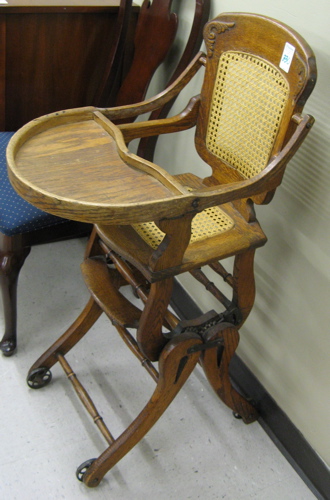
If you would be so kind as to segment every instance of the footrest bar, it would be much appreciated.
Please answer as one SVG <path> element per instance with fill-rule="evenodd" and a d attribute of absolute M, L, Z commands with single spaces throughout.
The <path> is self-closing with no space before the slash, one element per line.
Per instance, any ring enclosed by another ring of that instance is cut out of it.
<path fill-rule="evenodd" d="M 57 354 L 58 360 L 76 392 L 78 396 L 90 415 L 109 445 L 113 443 L 115 439 L 112 435 L 99 414 L 93 402 L 88 393 L 81 383 L 78 379 L 76 375 L 67 361 L 61 354 Z"/>

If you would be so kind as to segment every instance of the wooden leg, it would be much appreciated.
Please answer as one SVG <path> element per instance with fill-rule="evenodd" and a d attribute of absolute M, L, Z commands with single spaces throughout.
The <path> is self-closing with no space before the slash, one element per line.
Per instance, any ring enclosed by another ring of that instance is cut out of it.
<path fill-rule="evenodd" d="M 93 226 L 93 228 L 88 240 L 88 242 L 85 250 L 85 254 L 84 258 L 86 259 L 97 255 L 102 255 L 102 250 L 100 247 L 98 242 L 99 240 L 98 234 L 97 234 L 95 226 Z"/>
<path fill-rule="evenodd" d="M 232 324 L 226 323 L 221 323 L 208 331 L 206 335 L 205 342 L 209 342 L 218 339 L 223 339 L 223 346 L 216 347 L 203 352 L 200 359 L 203 368 L 208 380 L 215 391 L 222 401 L 241 417 L 245 423 L 251 423 L 258 419 L 258 412 L 246 399 L 235 390 L 231 383 L 229 375 L 229 364 L 237 348 L 239 341 L 239 335 L 238 331 Z"/>
<path fill-rule="evenodd" d="M 203 343 L 198 335 L 186 332 L 180 335 L 168 342 L 161 354 L 159 361 L 159 379 L 155 391 L 146 406 L 138 416 L 131 424 L 105 451 L 99 458 L 92 462 L 83 475 L 82 481 L 89 487 L 94 487 L 98 485 L 105 474 L 125 455 L 140 441 L 161 416 L 187 380 L 197 363 L 199 356 L 198 352 L 189 353 L 189 348 Z"/>
<path fill-rule="evenodd" d="M 233 303 L 237 305 L 241 314 L 241 320 L 238 326 L 239 329 L 247 318 L 253 306 L 255 298 L 254 261 L 255 249 L 251 249 L 241 254 L 237 255 L 235 259 L 233 276 L 235 285 L 234 283 Z"/>
<path fill-rule="evenodd" d="M 158 360 L 161 351 L 167 341 L 162 333 L 162 327 L 164 323 L 164 319 L 171 297 L 173 286 L 173 278 L 169 278 L 165 280 L 151 284 L 150 290 L 146 304 L 141 317 L 139 327 L 137 333 L 137 340 L 140 348 L 147 358 L 153 361 Z"/>
<path fill-rule="evenodd" d="M 19 241 L 12 237 L 0 235 L 0 285 L 3 303 L 5 326 L 5 331 L 0 344 L 0 349 L 5 356 L 10 356 L 15 352 L 17 345 L 17 286 L 19 274 L 24 262 L 30 251 L 30 247 L 24 247 L 19 245 Z"/>
<path fill-rule="evenodd" d="M 78 341 L 85 335 L 101 315 L 102 311 L 99 305 L 95 302 L 93 298 L 90 298 L 87 304 L 82 312 L 76 320 L 60 338 L 36 361 L 29 371 L 28 379 L 32 372 L 42 367 L 48 369 L 52 367 L 58 360 L 58 354 L 65 355 L 71 348 L 75 346 Z"/>

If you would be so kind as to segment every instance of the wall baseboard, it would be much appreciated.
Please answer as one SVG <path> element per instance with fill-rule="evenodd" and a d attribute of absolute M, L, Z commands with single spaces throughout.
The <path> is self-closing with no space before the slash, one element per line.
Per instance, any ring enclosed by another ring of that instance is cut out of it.
<path fill-rule="evenodd" d="M 255 376 L 236 354 L 231 361 L 230 372 L 233 382 L 242 393 L 247 395 L 254 400 L 260 414 L 259 423 L 281 452 L 317 498 L 321 500 L 330 500 L 330 470 L 324 462 L 314 450 L 284 412 L 280 409 L 274 400 L 261 384 Z M 177 281 L 174 288 L 172 307 L 181 319 L 191 319 L 203 314 L 199 308 Z"/>

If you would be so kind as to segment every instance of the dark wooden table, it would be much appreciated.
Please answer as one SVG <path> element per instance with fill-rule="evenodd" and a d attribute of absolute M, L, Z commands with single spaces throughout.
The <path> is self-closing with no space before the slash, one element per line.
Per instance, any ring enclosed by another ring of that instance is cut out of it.
<path fill-rule="evenodd" d="M 110 52 L 118 10 L 119 0 L 49 0 L 7 0 L 7 5 L 0 4 L 0 130 L 14 131 L 32 119 L 50 112 L 71 108 L 94 104 L 98 85 Z M 132 17 L 130 32 L 134 32 L 133 24 L 138 12 L 137 7 L 132 10 L 136 15 Z"/>

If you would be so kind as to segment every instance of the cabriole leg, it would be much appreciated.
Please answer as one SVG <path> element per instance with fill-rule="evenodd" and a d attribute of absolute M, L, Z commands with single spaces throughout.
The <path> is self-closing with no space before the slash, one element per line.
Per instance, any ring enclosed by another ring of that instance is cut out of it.
<path fill-rule="evenodd" d="M 0 349 L 5 356 L 10 356 L 15 352 L 17 345 L 17 287 L 19 274 L 24 262 L 30 251 L 30 247 L 24 247 L 19 245 L 19 240 L 9 236 L 0 235 L 0 285 L 2 297 L 5 323 L 5 331 L 2 339 L 0 343 Z"/>

